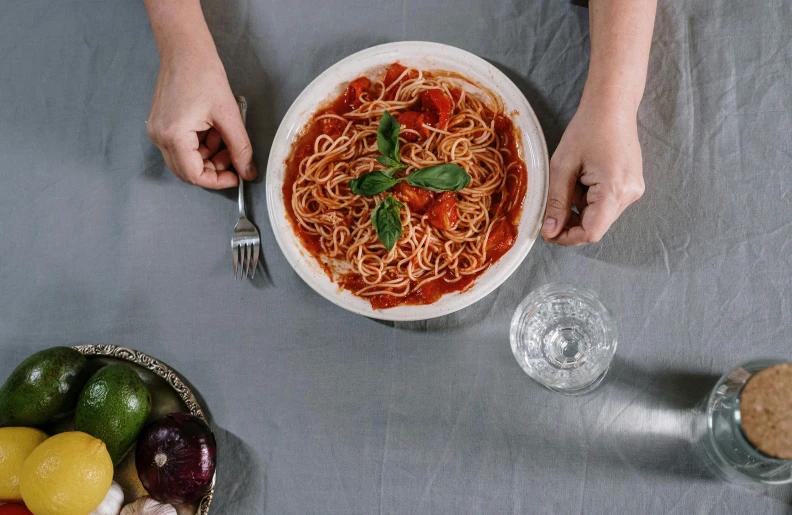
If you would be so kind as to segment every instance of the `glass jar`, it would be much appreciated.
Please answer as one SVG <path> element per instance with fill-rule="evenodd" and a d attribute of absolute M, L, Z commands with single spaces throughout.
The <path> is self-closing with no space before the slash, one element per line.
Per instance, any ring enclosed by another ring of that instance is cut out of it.
<path fill-rule="evenodd" d="M 734 368 L 724 375 L 718 382 L 706 401 L 704 409 L 703 431 L 698 442 L 698 447 L 705 461 L 714 472 L 722 478 L 735 483 L 776 485 L 792 483 L 792 460 L 777 459 L 761 452 L 745 436 L 741 423 L 740 399 L 744 388 L 748 381 L 759 372 L 774 365 L 786 363 L 782 360 L 764 359 L 749 362 Z"/>

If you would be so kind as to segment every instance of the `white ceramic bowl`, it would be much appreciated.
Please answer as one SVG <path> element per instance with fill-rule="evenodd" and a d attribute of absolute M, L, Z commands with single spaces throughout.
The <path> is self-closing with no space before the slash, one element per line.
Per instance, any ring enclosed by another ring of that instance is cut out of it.
<path fill-rule="evenodd" d="M 539 233 L 546 203 L 549 168 L 547 147 L 543 132 L 532 108 L 520 90 L 499 70 L 481 58 L 455 47 L 429 42 L 398 42 L 373 47 L 359 52 L 338 62 L 315 79 L 297 98 L 285 116 L 274 139 L 267 166 L 266 185 L 269 216 L 276 239 L 287 260 L 302 279 L 322 296 L 347 310 L 372 318 L 397 321 L 422 320 L 449 314 L 471 305 L 493 291 L 511 275 L 526 257 Z M 425 70 L 441 69 L 460 73 L 501 96 L 509 113 L 516 111 L 513 121 L 522 134 L 523 156 L 528 169 L 528 188 L 515 245 L 499 260 L 482 274 L 466 292 L 447 294 L 433 304 L 400 306 L 382 310 L 374 310 L 368 301 L 338 287 L 321 268 L 315 258 L 304 249 L 287 217 L 282 191 L 286 168 L 284 164 L 299 133 L 322 104 L 338 96 L 349 81 L 373 71 L 382 71 L 396 60 L 405 65 Z"/>

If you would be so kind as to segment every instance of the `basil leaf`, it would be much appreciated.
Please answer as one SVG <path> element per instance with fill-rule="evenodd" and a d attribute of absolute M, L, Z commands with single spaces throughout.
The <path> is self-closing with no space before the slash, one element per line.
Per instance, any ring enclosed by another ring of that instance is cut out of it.
<path fill-rule="evenodd" d="M 372 212 L 371 217 L 372 224 L 376 231 L 379 240 L 389 252 L 393 249 L 402 232 L 402 227 L 399 209 L 403 204 L 397 200 L 390 194 L 386 199 L 376 205 Z"/>
<path fill-rule="evenodd" d="M 392 167 L 405 167 L 407 166 L 389 157 L 385 156 L 377 156 L 376 159 L 379 163 L 385 166 Z"/>
<path fill-rule="evenodd" d="M 417 170 L 406 177 L 406 181 L 410 185 L 437 192 L 442 191 L 458 191 L 463 189 L 470 183 L 471 179 L 467 172 L 459 166 L 450 162 L 449 164 L 439 165 Z"/>
<path fill-rule="evenodd" d="M 357 195 L 372 196 L 388 190 L 399 182 L 399 179 L 394 179 L 389 175 L 380 171 L 377 171 L 364 174 L 357 178 L 348 182 L 352 192 Z"/>
<path fill-rule="evenodd" d="M 399 153 L 399 140 L 400 124 L 389 112 L 385 111 L 378 126 L 377 139 L 377 143 L 378 149 L 382 155 L 391 159 L 396 163 L 400 164 Z"/>

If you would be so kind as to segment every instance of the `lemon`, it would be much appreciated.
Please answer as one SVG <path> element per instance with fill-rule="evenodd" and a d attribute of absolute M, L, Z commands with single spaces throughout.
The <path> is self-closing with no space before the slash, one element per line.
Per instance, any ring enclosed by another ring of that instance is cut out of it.
<path fill-rule="evenodd" d="M 36 429 L 17 427 L 0 428 L 0 502 L 21 502 L 22 498 L 19 486 L 19 475 L 25 460 L 35 448 L 48 438 L 45 433 Z"/>
<path fill-rule="evenodd" d="M 104 443 L 88 434 L 80 432 L 68 432 L 53 436 L 37 447 L 25 460 L 20 477 L 20 484 L 23 500 L 29 510 L 35 515 L 87 515 L 103 501 L 111 486 L 113 474 L 113 465 Z"/>

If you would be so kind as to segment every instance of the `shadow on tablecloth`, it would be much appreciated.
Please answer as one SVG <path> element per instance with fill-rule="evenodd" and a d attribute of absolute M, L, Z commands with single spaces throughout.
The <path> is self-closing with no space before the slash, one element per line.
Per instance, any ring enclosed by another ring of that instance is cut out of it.
<path fill-rule="evenodd" d="M 214 425 L 213 430 L 217 441 L 218 449 L 217 481 L 211 512 L 220 514 L 229 513 L 243 513 L 251 506 L 264 506 L 266 495 L 266 486 L 263 473 L 259 464 L 255 459 L 255 451 L 250 446 L 235 435 L 219 426 Z"/>

